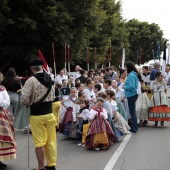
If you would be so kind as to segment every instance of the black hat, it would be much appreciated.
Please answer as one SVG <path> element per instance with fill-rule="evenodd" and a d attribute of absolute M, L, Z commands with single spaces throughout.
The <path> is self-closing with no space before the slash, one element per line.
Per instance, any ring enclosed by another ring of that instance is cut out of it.
<path fill-rule="evenodd" d="M 29 63 L 29 66 L 33 66 L 44 65 L 44 62 L 39 58 L 33 58 L 35 59 L 31 59 Z"/>

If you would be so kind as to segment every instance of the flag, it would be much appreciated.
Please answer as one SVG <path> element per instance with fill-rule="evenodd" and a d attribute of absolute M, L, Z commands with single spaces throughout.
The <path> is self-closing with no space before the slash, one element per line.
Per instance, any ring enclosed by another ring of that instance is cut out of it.
<path fill-rule="evenodd" d="M 163 55 L 162 68 L 162 74 L 165 75 L 166 61 L 166 44 L 164 44 L 164 51 Z"/>
<path fill-rule="evenodd" d="M 170 46 L 169 44 L 168 51 L 168 59 L 167 64 L 169 64 L 170 58 Z"/>
<path fill-rule="evenodd" d="M 123 53 L 122 57 L 123 55 L 122 60 L 122 69 L 124 69 L 125 59 L 125 48 L 123 48 Z"/>
<path fill-rule="evenodd" d="M 46 61 L 40 50 L 38 50 L 38 54 L 40 59 L 43 60 L 44 64 L 43 67 L 46 72 L 50 74 L 50 70 Z"/>

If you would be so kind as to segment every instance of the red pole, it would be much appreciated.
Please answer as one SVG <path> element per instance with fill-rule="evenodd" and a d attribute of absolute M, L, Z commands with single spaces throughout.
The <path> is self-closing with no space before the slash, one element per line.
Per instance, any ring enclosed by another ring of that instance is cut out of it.
<path fill-rule="evenodd" d="M 96 48 L 95 46 L 94 54 L 95 64 L 96 62 Z"/>
<path fill-rule="evenodd" d="M 70 63 L 70 47 L 68 45 L 68 63 Z"/>
<path fill-rule="evenodd" d="M 140 64 L 141 66 L 142 58 L 142 48 L 140 51 Z"/>
<path fill-rule="evenodd" d="M 52 43 L 52 47 L 53 55 L 54 67 L 54 73 L 56 79 L 56 67 L 55 54 L 54 43 Z"/>
<path fill-rule="evenodd" d="M 111 44 L 110 46 L 110 50 L 109 59 L 109 63 L 111 60 Z"/>

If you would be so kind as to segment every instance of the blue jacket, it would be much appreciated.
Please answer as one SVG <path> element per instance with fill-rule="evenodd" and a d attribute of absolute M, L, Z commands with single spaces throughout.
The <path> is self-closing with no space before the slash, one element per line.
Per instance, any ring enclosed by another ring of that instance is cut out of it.
<path fill-rule="evenodd" d="M 130 97 L 136 95 L 137 93 L 138 79 L 138 74 L 136 72 L 132 71 L 131 71 L 128 76 L 125 82 L 124 87 L 124 92 L 126 96 L 126 97 Z"/>
<path fill-rule="evenodd" d="M 160 70 L 158 70 L 155 68 L 153 68 L 150 74 L 150 80 L 152 81 L 156 79 L 156 75 L 155 74 Z"/>

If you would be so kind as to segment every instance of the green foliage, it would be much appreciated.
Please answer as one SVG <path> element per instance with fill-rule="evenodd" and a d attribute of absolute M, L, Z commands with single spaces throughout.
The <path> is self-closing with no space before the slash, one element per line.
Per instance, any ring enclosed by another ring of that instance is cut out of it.
<path fill-rule="evenodd" d="M 152 48 L 154 51 L 156 56 L 157 45 L 157 41 L 160 45 L 161 51 L 163 51 L 163 44 L 166 39 L 163 38 L 163 32 L 158 25 L 154 23 L 150 24 L 147 22 L 141 22 L 135 19 L 133 19 L 126 22 L 126 27 L 129 34 L 128 40 L 130 44 L 130 52 L 128 56 L 128 58 L 132 61 L 136 63 L 137 61 L 137 57 L 142 53 L 142 63 L 146 62 L 151 59 L 153 59 L 153 57 Z M 138 62 L 137 64 L 139 64 L 139 59 Z M 138 56 L 137 55 L 138 53 Z"/>
<path fill-rule="evenodd" d="M 4 63 L 0 69 L 2 70 L 11 66 L 19 67 L 22 71 L 25 69 L 30 58 L 34 57 L 38 55 L 38 49 L 40 49 L 50 65 L 52 65 L 52 50 L 51 43 L 55 44 L 57 67 L 64 67 L 64 45 L 66 44 L 70 46 L 71 65 L 79 64 L 84 67 L 86 60 L 86 50 L 89 46 L 90 60 L 91 67 L 94 67 L 94 49 L 97 48 L 97 58 L 98 66 L 100 67 L 103 60 L 104 53 L 106 53 L 106 58 L 108 58 L 110 44 L 112 47 L 112 52 L 111 57 L 112 64 L 119 66 L 121 63 L 122 46 L 125 46 L 127 57 L 133 61 L 136 61 L 136 52 L 142 49 L 143 55 L 142 62 L 146 61 L 152 57 L 152 49 L 156 50 L 156 42 L 161 41 L 161 51 L 163 50 L 162 46 L 164 41 L 162 32 L 157 24 L 149 24 L 146 22 L 140 22 L 136 20 L 124 21 L 121 14 L 121 1 L 115 2 L 115 0 L 88 0 L 84 1 L 80 0 L 50 0 L 46 1 L 38 0 L 31 0 L 27 1 L 23 0 L 0 0 L 0 46 L 0 62 Z M 108 67 L 108 60 L 105 61 Z"/>

